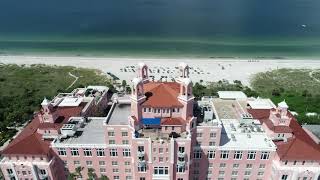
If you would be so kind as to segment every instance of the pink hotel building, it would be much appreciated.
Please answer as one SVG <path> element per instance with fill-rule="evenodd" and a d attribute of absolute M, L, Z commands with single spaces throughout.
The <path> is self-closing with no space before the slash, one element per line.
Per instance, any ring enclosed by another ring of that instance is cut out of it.
<path fill-rule="evenodd" d="M 173 82 L 156 82 L 148 80 L 148 67 L 144 64 L 139 64 L 138 76 L 132 80 L 132 95 L 114 95 L 110 98 L 107 88 L 102 86 L 94 86 L 76 89 L 70 93 L 59 94 L 51 100 L 44 99 L 42 103 L 42 109 L 17 137 L 2 151 L 0 166 L 6 180 L 65 180 L 70 172 L 75 172 L 76 167 L 83 167 L 82 178 L 86 180 L 89 167 L 93 169 L 98 178 L 104 175 L 113 180 L 239 180 L 319 180 L 320 172 L 320 149 L 319 140 L 309 132 L 303 129 L 289 111 L 286 102 L 281 102 L 276 106 L 269 99 L 249 98 L 241 92 L 231 91 L 220 91 L 218 97 L 203 97 L 201 101 L 195 102 L 192 92 L 192 83 L 189 77 L 189 67 L 183 63 L 179 66 L 179 77 Z M 94 117 L 100 112 L 106 110 L 108 103 L 110 109 L 105 117 Z"/>

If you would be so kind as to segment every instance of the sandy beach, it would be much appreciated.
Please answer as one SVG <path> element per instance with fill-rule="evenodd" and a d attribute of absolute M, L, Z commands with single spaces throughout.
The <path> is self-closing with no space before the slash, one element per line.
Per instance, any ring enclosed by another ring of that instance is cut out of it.
<path fill-rule="evenodd" d="M 41 64 L 67 66 L 73 66 L 77 67 L 98 69 L 105 73 L 109 72 L 124 80 L 130 81 L 136 74 L 136 67 L 139 62 L 144 62 L 149 66 L 150 76 L 153 76 L 155 80 L 159 80 L 161 78 L 169 81 L 177 75 L 177 67 L 181 61 L 188 64 L 191 68 L 190 73 L 191 79 L 195 82 L 202 80 L 205 82 L 216 81 L 224 79 L 229 81 L 240 80 L 243 84 L 248 85 L 251 77 L 253 74 L 279 68 L 297 68 L 320 69 L 320 60 L 308 60 L 266 59 L 261 60 L 243 59 L 188 59 L 181 58 L 177 59 L 147 58 L 118 58 L 86 57 L 63 57 L 26 56 L 0 56 L 0 63 L 8 64 L 11 63 L 22 65 Z"/>

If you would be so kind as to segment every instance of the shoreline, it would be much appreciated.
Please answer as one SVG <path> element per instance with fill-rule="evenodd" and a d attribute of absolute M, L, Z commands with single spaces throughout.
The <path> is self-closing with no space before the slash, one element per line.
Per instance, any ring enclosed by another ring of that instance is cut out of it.
<path fill-rule="evenodd" d="M 104 74 L 111 73 L 123 80 L 130 81 L 132 77 L 136 75 L 135 69 L 137 64 L 140 62 L 144 62 L 150 67 L 150 75 L 153 75 L 157 81 L 162 76 L 164 80 L 168 80 L 169 81 L 177 75 L 176 68 L 180 62 L 185 62 L 192 68 L 190 71 L 190 78 L 195 82 L 200 82 L 201 80 L 204 82 L 217 81 L 225 79 L 231 82 L 235 80 L 240 80 L 245 85 L 249 85 L 250 81 L 250 77 L 254 74 L 280 68 L 311 69 L 320 69 L 320 60 L 312 59 L 307 60 L 303 59 L 271 59 L 219 58 L 182 58 L 164 58 L 156 57 L 150 58 L 140 57 L 142 58 L 134 57 L 95 57 L 73 56 L 42 56 L 34 55 L 30 56 L 4 55 L 0 55 L 0 63 L 9 64 L 27 65 L 36 64 L 40 64 L 66 66 L 72 66 L 84 68 L 88 68 L 101 70 Z"/>

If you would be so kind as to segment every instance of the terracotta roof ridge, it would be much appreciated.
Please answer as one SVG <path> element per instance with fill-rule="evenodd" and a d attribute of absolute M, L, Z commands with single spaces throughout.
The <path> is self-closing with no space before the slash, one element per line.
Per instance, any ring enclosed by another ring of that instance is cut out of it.
<path fill-rule="evenodd" d="M 285 153 L 283 153 L 282 157 L 280 159 L 287 155 L 288 151 L 290 150 L 293 145 L 295 140 L 297 139 L 295 138 L 294 137 L 291 143 L 290 141 L 290 144 L 288 148 L 286 149 Z"/>
<path fill-rule="evenodd" d="M 169 94 L 174 98 L 178 98 L 177 97 L 173 95 L 176 93 L 171 87 L 168 87 L 168 85 L 164 85 L 164 86 L 167 91 L 171 91 L 170 92 Z"/>
<path fill-rule="evenodd" d="M 25 136 L 21 139 L 15 141 L 17 142 L 9 143 L 9 144 L 2 152 L 2 153 L 7 151 L 11 149 L 13 147 L 18 144 L 22 141 L 34 135 L 36 133 L 31 133 L 33 134 L 30 134 L 26 136 Z"/>

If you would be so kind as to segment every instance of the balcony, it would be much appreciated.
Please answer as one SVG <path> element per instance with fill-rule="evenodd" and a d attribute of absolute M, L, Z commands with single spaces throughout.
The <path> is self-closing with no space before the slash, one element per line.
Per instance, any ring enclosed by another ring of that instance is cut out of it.
<path fill-rule="evenodd" d="M 137 155 L 139 158 L 144 157 L 145 153 L 144 151 L 139 151 L 138 150 Z"/>
<path fill-rule="evenodd" d="M 185 152 L 182 152 L 178 151 L 178 157 L 180 158 L 184 158 L 185 156 Z"/>
<path fill-rule="evenodd" d="M 141 160 L 139 161 L 138 162 L 138 167 L 145 167 L 146 165 L 146 161 L 145 160 Z"/>
<path fill-rule="evenodd" d="M 44 180 L 42 179 L 47 179 L 48 178 L 48 174 L 39 174 L 39 179 Z"/>
<path fill-rule="evenodd" d="M 183 167 L 184 167 L 186 163 L 187 162 L 183 161 L 178 160 L 177 163 L 178 166 Z"/>

